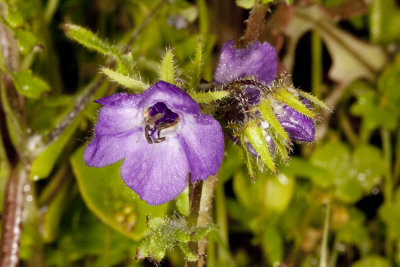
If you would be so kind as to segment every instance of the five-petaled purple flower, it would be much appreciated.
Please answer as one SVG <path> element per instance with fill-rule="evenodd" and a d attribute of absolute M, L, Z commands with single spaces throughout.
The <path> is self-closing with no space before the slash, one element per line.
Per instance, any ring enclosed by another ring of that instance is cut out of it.
<path fill-rule="evenodd" d="M 189 95 L 179 88 L 166 82 L 159 81 L 143 93 L 134 95 L 125 93 L 119 93 L 97 100 L 96 103 L 103 105 L 99 113 L 93 140 L 87 145 L 84 155 L 84 160 L 88 166 L 101 167 L 117 162 L 124 159 L 121 169 L 121 174 L 123 181 L 150 205 L 159 205 L 175 198 L 187 187 L 190 172 L 192 182 L 207 179 L 209 175 L 215 175 L 222 161 L 223 155 L 224 139 L 220 124 L 212 117 L 200 113 L 199 106 Z"/>
<path fill-rule="evenodd" d="M 275 49 L 267 42 L 261 43 L 256 41 L 248 45 L 246 48 L 240 49 L 235 48 L 233 41 L 226 41 L 222 47 L 221 54 L 216 71 L 214 75 L 214 81 L 221 83 L 228 83 L 236 80 L 250 77 L 259 82 L 267 85 L 274 81 L 277 70 L 277 57 Z M 312 119 L 300 113 L 294 109 L 286 105 L 276 102 L 273 107 L 277 118 L 282 126 L 292 139 L 299 141 L 313 142 L 315 133 L 314 123 Z M 250 86 L 244 89 L 250 104 L 255 105 L 260 102 L 261 91 L 254 87 Z M 308 104 L 307 100 L 303 100 L 303 103 Z"/>

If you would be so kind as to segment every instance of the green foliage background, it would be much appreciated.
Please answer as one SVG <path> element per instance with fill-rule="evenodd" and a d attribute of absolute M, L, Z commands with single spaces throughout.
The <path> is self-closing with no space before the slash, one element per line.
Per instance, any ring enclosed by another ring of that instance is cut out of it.
<path fill-rule="evenodd" d="M 114 0 L 1 0 L 0 4 L 1 78 L 0 201 L 4 203 L 10 188 L 7 184 L 8 177 L 28 166 L 24 187 L 24 208 L 20 255 L 23 266 L 148 266 L 150 261 L 135 261 L 136 249 L 149 231 L 146 218 L 168 215 L 185 216 L 188 212 L 187 191 L 170 203 L 155 207 L 142 202 L 137 195 L 125 186 L 119 175 L 119 163 L 100 169 L 86 167 L 82 159 L 83 148 L 91 136 L 98 108 L 92 101 L 117 91 L 137 92 L 158 80 L 160 71 L 162 79 L 174 81 L 193 94 L 201 79 L 211 82 L 221 44 L 228 39 L 239 39 L 245 28 L 244 21 L 255 1 L 205 0 L 190 1 Z M 295 1 L 291 6 L 280 0 L 271 4 L 261 39 L 270 41 L 278 50 L 283 68 L 292 75 L 294 85 L 324 100 L 333 112 L 319 110 L 316 143 L 294 145 L 289 165 L 280 163 L 278 176 L 260 172 L 254 182 L 250 180 L 240 148 L 226 141 L 227 153 L 220 171 L 211 218 L 217 229 L 208 235 L 207 266 L 273 266 L 279 263 L 295 266 L 400 266 L 400 133 L 399 129 L 400 101 L 400 8 L 397 0 L 374 0 L 368 5 L 360 0 Z M 184 264 L 184 254 L 178 250 L 169 250 L 162 266 L 179 266 Z M 222 99 L 223 95 L 201 95 L 195 100 Z M 113 79 L 106 79 L 103 72 Z"/>

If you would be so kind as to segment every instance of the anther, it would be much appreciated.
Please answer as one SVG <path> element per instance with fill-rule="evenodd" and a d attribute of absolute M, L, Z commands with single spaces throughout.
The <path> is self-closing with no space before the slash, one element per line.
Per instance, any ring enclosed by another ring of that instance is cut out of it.
<path fill-rule="evenodd" d="M 155 122 L 163 117 L 163 114 L 161 113 L 157 113 L 157 114 L 147 120 L 146 123 L 148 125 L 153 125 Z"/>
<path fill-rule="evenodd" d="M 145 137 L 148 143 L 151 144 L 153 143 L 151 138 L 149 134 L 150 129 L 151 130 L 149 125 L 146 125 L 145 128 Z"/>
<path fill-rule="evenodd" d="M 166 137 L 160 137 L 154 140 L 155 143 L 160 143 L 164 141 L 165 141 Z"/>

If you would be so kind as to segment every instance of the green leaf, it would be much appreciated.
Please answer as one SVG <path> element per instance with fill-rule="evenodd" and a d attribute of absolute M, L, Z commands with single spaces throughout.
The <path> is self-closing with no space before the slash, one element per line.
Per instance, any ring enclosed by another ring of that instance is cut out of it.
<path fill-rule="evenodd" d="M 133 66 L 132 60 L 130 56 L 123 55 L 120 49 L 99 38 L 98 36 L 89 30 L 74 24 L 66 23 L 62 25 L 62 28 L 66 33 L 68 37 L 76 41 L 82 45 L 88 48 L 96 51 L 104 55 L 113 56 L 118 62 L 118 66 L 117 71 L 124 74 L 128 74 Z"/>
<path fill-rule="evenodd" d="M 308 109 L 305 105 L 292 94 L 282 86 L 273 92 L 273 97 L 276 99 L 284 103 L 293 108 L 297 111 L 309 117 L 314 118 L 315 114 Z"/>
<path fill-rule="evenodd" d="M 400 40 L 400 10 L 395 0 L 375 0 L 371 2 L 369 13 L 369 22 L 371 37 L 373 41 L 385 44 L 398 41 Z"/>
<path fill-rule="evenodd" d="M 15 85 L 18 92 L 19 93 L 24 96 L 29 98 L 36 99 L 40 97 L 42 93 L 46 92 L 51 90 L 51 89 L 47 83 L 41 79 L 33 75 L 31 71 L 29 70 L 23 70 L 17 73 L 13 74 L 12 73 L 12 77 Z"/>
<path fill-rule="evenodd" d="M 366 145 L 358 146 L 352 154 L 346 144 L 340 143 L 328 143 L 316 149 L 311 158 L 311 163 L 315 166 L 325 170 L 325 174 L 321 176 L 311 177 L 314 182 L 322 186 L 334 186 L 336 197 L 344 202 L 353 203 L 360 199 L 365 194 L 369 194 L 373 187 L 379 183 L 384 173 L 384 165 L 382 157 L 379 150 L 372 146 Z"/>
<path fill-rule="evenodd" d="M 83 112 L 80 112 L 62 133 L 54 140 L 43 149 L 33 161 L 30 172 L 30 179 L 36 180 L 47 177 L 53 169 L 56 162 L 59 156 L 63 150 L 70 140 L 75 131 L 80 124 L 84 118 Z M 107 83 L 103 83 L 101 87 L 97 89 L 97 91 L 94 96 L 95 99 L 101 97 L 104 93 L 107 88 Z M 97 104 L 91 103 L 87 105 L 84 111 L 92 111 L 93 114 L 95 108 L 97 108 Z M 84 89 L 83 94 L 77 97 L 81 97 L 94 85 L 90 84 Z"/>
<path fill-rule="evenodd" d="M 84 117 L 83 114 L 79 114 L 72 122 L 63 132 L 60 136 L 46 147 L 44 149 L 37 157 L 33 160 L 32 165 L 30 172 L 30 178 L 36 181 L 37 180 L 48 177 L 54 166 L 59 156 L 79 125 L 81 121 Z"/>
<path fill-rule="evenodd" d="M 18 28 L 18 29 L 15 30 L 15 34 L 18 41 L 18 43 L 19 49 L 22 54 L 28 54 L 33 48 L 37 43 L 38 41 L 36 37 L 32 32 Z"/>
<path fill-rule="evenodd" d="M 77 180 L 80 191 L 84 200 L 88 207 L 101 221 L 120 233 L 133 239 L 138 240 L 144 237 L 148 233 L 146 225 L 146 216 L 151 214 L 153 216 L 163 216 L 168 208 L 168 204 L 164 204 L 159 206 L 150 206 L 144 201 L 140 200 L 139 196 L 127 187 L 120 176 L 120 168 L 121 162 L 101 168 L 87 167 L 83 160 L 84 147 L 82 147 L 75 152 L 70 160 L 74 174 Z"/>
<path fill-rule="evenodd" d="M 197 89 L 200 81 L 202 69 L 203 61 L 203 42 L 201 37 L 199 37 L 197 41 L 195 53 L 195 56 L 192 65 L 192 73 L 190 81 L 190 88 L 193 89 Z"/>
<path fill-rule="evenodd" d="M 168 49 L 162 61 L 160 69 L 160 80 L 162 80 L 171 84 L 175 84 L 175 80 L 173 56 L 173 51 L 172 49 Z"/>
<path fill-rule="evenodd" d="M 395 194 L 395 199 L 392 203 L 388 202 L 386 202 L 380 207 L 379 212 L 379 216 L 385 223 L 387 227 L 389 235 L 390 238 L 400 240 L 400 226 L 399 222 L 400 218 L 400 189 L 396 189 Z"/>
<path fill-rule="evenodd" d="M 377 255 L 370 255 L 366 257 L 359 260 L 352 265 L 352 267 L 390 267 L 392 266 L 390 262 L 385 258 L 381 256 Z"/>
<path fill-rule="evenodd" d="M 268 98 L 265 98 L 260 102 L 259 109 L 261 113 L 264 118 L 270 125 L 284 140 L 289 141 L 290 141 L 289 137 L 286 132 L 281 125 L 276 117 L 271 105 L 271 104 Z"/>
<path fill-rule="evenodd" d="M 188 190 L 188 186 L 176 199 L 176 206 L 180 214 L 184 215 L 184 216 L 188 217 L 190 212 L 189 203 Z"/>
<path fill-rule="evenodd" d="M 142 242 L 138 248 L 136 258 L 141 259 L 148 257 L 158 262 L 159 262 L 164 258 L 166 251 L 173 249 L 175 247 L 180 247 L 186 259 L 192 261 L 197 260 L 198 256 L 193 254 L 188 248 L 187 243 L 192 241 L 195 242 L 205 237 L 208 233 L 214 229 L 214 227 L 189 227 L 186 220 L 183 218 L 172 219 L 166 218 L 150 218 L 148 224 L 152 234 L 144 240 Z"/>
<path fill-rule="evenodd" d="M 255 0 L 236 0 L 236 2 L 237 6 L 241 7 L 245 9 L 251 9 L 255 3 Z"/>
<path fill-rule="evenodd" d="M 371 241 L 369 235 L 368 230 L 365 225 L 365 218 L 364 214 L 360 211 L 354 208 L 348 210 L 343 207 L 338 207 L 336 213 L 340 214 L 344 214 L 341 222 L 340 219 L 331 225 L 333 227 L 337 235 L 336 237 L 338 242 L 351 245 L 355 245 L 363 252 L 369 251 L 371 245 Z M 335 216 L 341 218 L 340 215 Z"/>
<path fill-rule="evenodd" d="M 395 110 L 392 110 L 387 107 L 382 107 L 379 103 L 379 96 L 376 91 L 371 88 L 365 88 L 367 89 L 360 90 L 357 94 L 357 101 L 352 105 L 350 110 L 352 114 L 359 116 L 363 118 L 363 122 L 368 129 L 373 130 L 380 127 L 383 127 L 390 130 L 395 128 L 397 124 L 397 119 L 399 115 Z"/>
<path fill-rule="evenodd" d="M 190 96 L 198 103 L 209 103 L 215 101 L 220 100 L 229 95 L 229 92 L 227 91 L 216 91 L 214 92 L 204 92 L 190 93 Z"/>
<path fill-rule="evenodd" d="M 264 229 L 262 239 L 262 246 L 264 250 L 264 252 L 267 257 L 268 261 L 271 266 L 275 266 L 278 265 L 282 262 L 283 258 L 284 250 L 283 245 L 284 241 L 282 236 L 276 228 L 271 226 L 269 226 Z"/>
<path fill-rule="evenodd" d="M 276 171 L 275 165 L 272 158 L 265 140 L 263 136 L 261 128 L 257 126 L 257 124 L 253 121 L 249 122 L 244 131 L 244 134 L 263 161 L 271 171 L 275 173 Z"/>
<path fill-rule="evenodd" d="M 263 201 L 267 210 L 276 212 L 280 213 L 284 212 L 287 208 L 293 196 L 296 182 L 294 178 L 285 174 L 281 172 L 278 176 L 268 177 L 265 186 L 264 201 Z"/>
<path fill-rule="evenodd" d="M 16 5 L 7 3 L 9 4 L 6 5 L 5 19 L 8 24 L 10 27 L 16 29 L 14 28 L 22 27 L 24 23 L 24 19 L 17 7 Z"/>
<path fill-rule="evenodd" d="M 127 76 L 105 67 L 100 70 L 110 78 L 120 84 L 126 87 L 131 90 L 135 93 L 139 93 L 145 91 L 148 87 L 149 89 L 149 85 L 141 81 Z"/>
<path fill-rule="evenodd" d="M 3 203 L 4 195 L 5 191 L 6 193 L 5 187 L 10 170 L 10 165 L 7 158 L 6 152 L 4 148 L 3 140 L 1 137 L 1 133 L 0 136 L 0 203 Z M 0 205 L 0 214 L 2 211 L 3 205 Z"/>

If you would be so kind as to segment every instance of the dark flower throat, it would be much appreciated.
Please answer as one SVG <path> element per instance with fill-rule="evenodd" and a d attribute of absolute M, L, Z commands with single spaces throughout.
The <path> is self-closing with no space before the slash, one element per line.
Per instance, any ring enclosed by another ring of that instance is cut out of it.
<path fill-rule="evenodd" d="M 165 141 L 166 137 L 160 137 L 161 130 L 166 129 L 175 125 L 176 125 L 179 120 L 178 114 L 173 112 L 162 102 L 158 102 L 148 109 L 148 118 L 146 122 L 145 131 L 145 135 L 146 139 L 149 144 L 156 143 L 160 143 Z M 156 131 L 158 133 L 155 135 Z"/>

